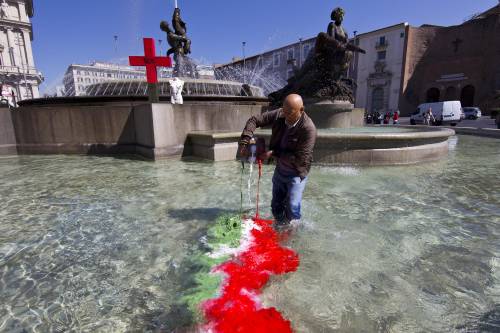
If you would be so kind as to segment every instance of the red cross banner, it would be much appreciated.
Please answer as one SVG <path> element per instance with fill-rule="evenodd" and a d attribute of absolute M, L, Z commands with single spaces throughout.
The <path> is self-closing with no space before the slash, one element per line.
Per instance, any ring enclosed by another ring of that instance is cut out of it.
<path fill-rule="evenodd" d="M 170 57 L 156 57 L 155 42 L 153 38 L 144 38 L 144 56 L 129 56 L 129 62 L 131 66 L 146 66 L 147 83 L 154 84 L 158 82 L 157 71 L 157 67 L 172 67 L 172 61 Z"/>

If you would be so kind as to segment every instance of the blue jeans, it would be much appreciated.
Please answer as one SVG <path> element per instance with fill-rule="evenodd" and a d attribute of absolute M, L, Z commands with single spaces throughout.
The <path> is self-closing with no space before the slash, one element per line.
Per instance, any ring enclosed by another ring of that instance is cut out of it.
<path fill-rule="evenodd" d="M 307 177 L 302 180 L 298 177 L 288 176 L 282 176 L 276 168 L 272 180 L 273 185 L 271 206 L 273 215 L 276 220 L 282 222 L 301 218 L 301 207 L 302 195 L 307 181 Z"/>

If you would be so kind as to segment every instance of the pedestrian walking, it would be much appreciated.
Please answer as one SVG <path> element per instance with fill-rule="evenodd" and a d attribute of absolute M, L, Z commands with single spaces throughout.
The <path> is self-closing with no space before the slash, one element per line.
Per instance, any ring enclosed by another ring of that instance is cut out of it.
<path fill-rule="evenodd" d="M 435 118 L 432 112 L 432 108 L 430 106 L 429 108 L 425 114 L 424 115 L 424 121 L 425 125 L 429 126 L 435 122 Z M 431 120 L 432 118 L 432 122 L 431 124 Z"/>
<path fill-rule="evenodd" d="M 398 125 L 399 119 L 399 110 L 395 111 L 395 112 L 393 116 L 393 123 L 394 125 Z"/>

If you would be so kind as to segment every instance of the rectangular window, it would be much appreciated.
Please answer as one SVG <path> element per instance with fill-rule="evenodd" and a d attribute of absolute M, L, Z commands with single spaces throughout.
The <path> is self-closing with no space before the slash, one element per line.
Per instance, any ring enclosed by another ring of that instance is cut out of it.
<path fill-rule="evenodd" d="M 385 36 L 381 36 L 379 39 L 379 43 L 381 46 L 386 44 L 386 40 Z"/>
<path fill-rule="evenodd" d="M 403 32 L 400 33 L 400 38 L 404 38 L 405 37 L 405 33 Z"/>
<path fill-rule="evenodd" d="M 294 49 L 292 48 L 290 49 L 288 49 L 287 52 L 287 60 L 290 60 L 295 59 L 294 53 Z"/>
<path fill-rule="evenodd" d="M 304 58 L 307 58 L 309 54 L 310 50 L 310 46 L 309 44 L 305 44 L 303 48 Z"/>
<path fill-rule="evenodd" d="M 273 60 L 274 67 L 279 67 L 280 65 L 280 53 L 278 52 L 276 53 L 274 53 Z"/>
<path fill-rule="evenodd" d="M 255 68 L 260 69 L 262 66 L 262 58 L 260 57 L 258 57 L 256 61 L 256 63 Z"/>
<path fill-rule="evenodd" d="M 377 60 L 381 61 L 386 60 L 386 51 L 381 51 L 377 52 Z"/>
<path fill-rule="evenodd" d="M 288 70 L 287 73 L 287 79 L 289 79 L 294 75 L 294 71 L 292 70 Z"/>

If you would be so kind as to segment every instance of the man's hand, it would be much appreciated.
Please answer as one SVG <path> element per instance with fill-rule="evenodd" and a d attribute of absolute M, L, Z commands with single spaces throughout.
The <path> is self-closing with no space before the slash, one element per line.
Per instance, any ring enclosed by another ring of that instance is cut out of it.
<path fill-rule="evenodd" d="M 249 156 L 248 145 L 239 143 L 239 147 L 238 149 L 239 155 L 240 157 L 244 157 L 245 158 Z"/>
<path fill-rule="evenodd" d="M 265 152 L 259 155 L 259 159 L 263 161 L 270 159 L 272 157 L 273 151 L 269 151 Z"/>
<path fill-rule="evenodd" d="M 238 152 L 240 157 L 248 157 L 249 153 L 248 148 L 249 141 L 250 139 L 246 137 L 243 137 L 239 142 Z"/>

